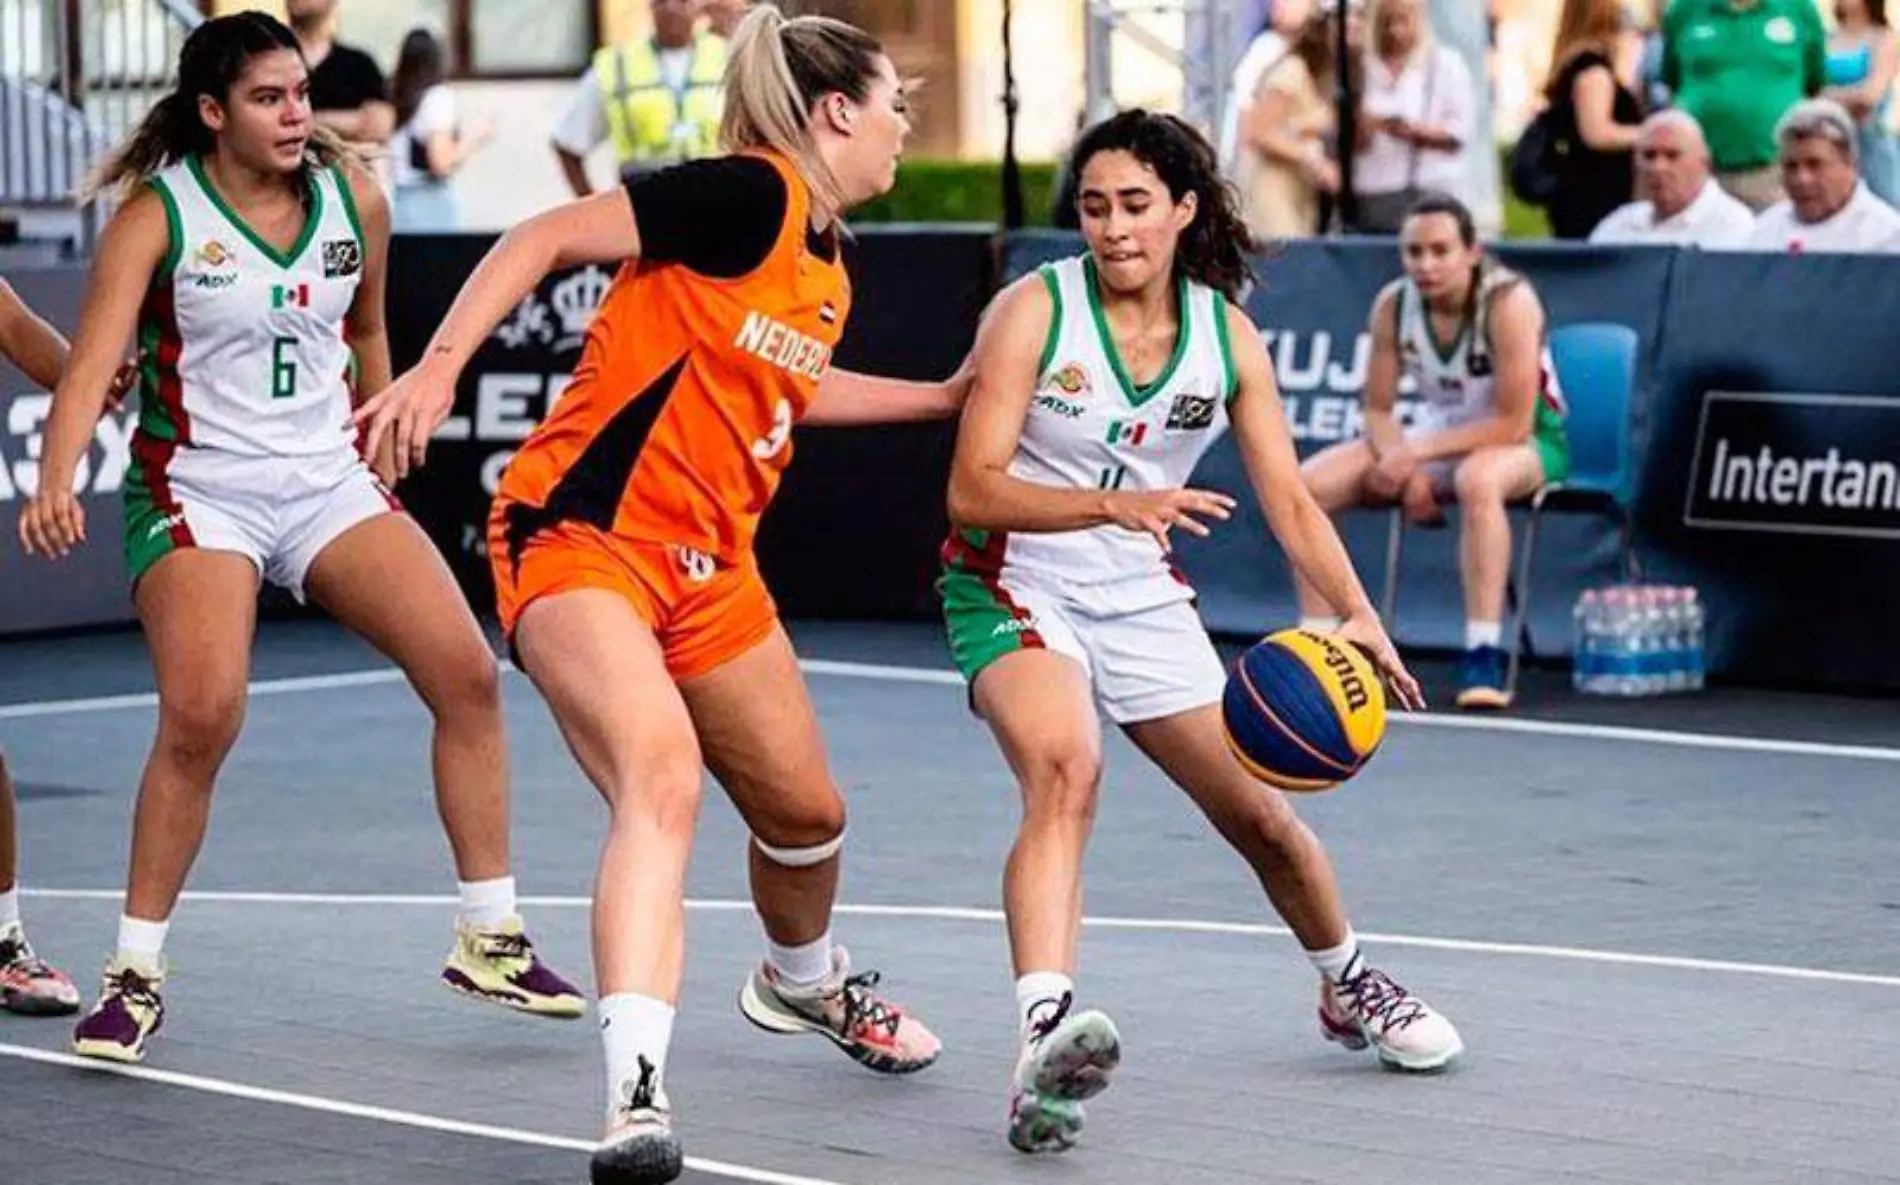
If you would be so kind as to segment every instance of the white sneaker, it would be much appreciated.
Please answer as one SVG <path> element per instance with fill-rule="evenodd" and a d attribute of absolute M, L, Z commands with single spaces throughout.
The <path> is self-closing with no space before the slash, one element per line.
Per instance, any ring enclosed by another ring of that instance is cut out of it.
<path fill-rule="evenodd" d="M 1419 1072 L 1441 1070 L 1462 1054 L 1464 1046 L 1458 1032 L 1450 1022 L 1381 971 L 1369 967 L 1342 983 L 1321 982 L 1319 1017 L 1323 1036 L 1352 1050 L 1362 1050 L 1371 1044 L 1384 1064 L 1400 1070 Z"/>
<path fill-rule="evenodd" d="M 1007 1137 L 1011 1145 L 1024 1153 L 1063 1152 L 1075 1145 L 1085 1120 L 1082 1101 L 1104 1092 L 1121 1057 L 1120 1036 L 1111 1019 L 1097 1010 L 1068 1015 L 1072 997 L 1065 995 L 1055 1013 L 1037 1024 L 1022 1051 L 1012 1080 Z"/>
<path fill-rule="evenodd" d="M 670 1107 L 650 1062 L 641 1056 L 639 1080 L 622 1083 L 622 1096 L 614 1109 L 606 1137 L 592 1155 L 590 1173 L 591 1185 L 662 1185 L 679 1177 L 684 1169 L 681 1145 L 671 1126 Z"/>

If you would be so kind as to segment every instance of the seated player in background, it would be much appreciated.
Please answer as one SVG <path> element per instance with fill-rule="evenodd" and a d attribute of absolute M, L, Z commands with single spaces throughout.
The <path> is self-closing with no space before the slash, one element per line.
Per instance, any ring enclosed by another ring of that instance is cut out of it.
<path fill-rule="evenodd" d="M 1328 514 L 1363 505 L 1400 503 L 1413 522 L 1442 522 L 1441 500 L 1455 499 L 1461 510 L 1459 561 L 1466 613 L 1465 657 L 1456 701 L 1459 707 L 1501 709 L 1510 705 L 1501 625 L 1511 553 L 1511 534 L 1506 505 L 1568 475 L 1569 463 L 1564 401 L 1546 348 L 1546 319 L 1538 296 L 1527 279 L 1490 259 L 1479 244 L 1471 212 L 1455 198 L 1431 194 L 1416 204 L 1401 226 L 1400 247 L 1406 275 L 1380 292 L 1369 317 L 1372 348 L 1365 389 L 1365 436 L 1321 450 L 1301 466 L 1305 484 Z M 1302 573 L 1295 572 L 1303 625 L 1333 629 L 1325 597 Z M 1413 381 L 1420 404 L 1410 428 L 1401 427 L 1395 412 L 1401 377 Z"/>
<path fill-rule="evenodd" d="M 1323 1036 L 1408 1070 L 1446 1066 L 1463 1048 L 1453 1025 L 1368 962 L 1357 946 L 1326 851 L 1283 796 L 1251 776 L 1226 746 L 1220 709 L 1227 675 L 1194 607 L 1194 592 L 1171 561 L 1170 531 L 1207 532 L 1200 518 L 1226 519 L 1231 498 L 1185 486 L 1198 461 L 1230 423 L 1268 524 L 1296 566 L 1346 618 L 1338 633 L 1364 646 L 1405 704 L 1418 704 L 1417 687 L 1390 644 L 1332 526 L 1298 481 L 1297 459 L 1268 356 L 1256 328 L 1232 300 L 1245 281 L 1250 240 L 1209 143 L 1180 119 L 1131 110 L 1086 131 L 1073 154 L 1087 254 L 1048 265 L 1002 292 L 978 333 L 975 383 L 962 419 L 947 499 L 953 531 L 940 584 L 952 654 L 1021 788 L 1024 815 L 1003 878 L 1022 1043 L 1009 1097 L 1008 1141 L 1026 1153 L 1070 1148 L 1083 1125 L 1082 1101 L 1103 1088 L 1119 1057 L 1120 1036 L 1104 1013 L 1073 1008 L 1084 859 L 1102 772 L 1100 709 L 1189 797 L 1252 869 L 1320 975 L 1318 1020 Z"/>

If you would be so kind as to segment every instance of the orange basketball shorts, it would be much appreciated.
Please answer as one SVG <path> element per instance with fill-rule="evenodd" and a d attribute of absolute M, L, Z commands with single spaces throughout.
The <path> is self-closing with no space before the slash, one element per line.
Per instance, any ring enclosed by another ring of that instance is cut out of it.
<path fill-rule="evenodd" d="M 500 502 L 489 524 L 488 549 L 495 579 L 499 618 L 511 649 L 521 614 L 537 599 L 580 589 L 603 589 L 622 596 L 653 631 L 662 648 L 668 671 L 677 682 L 710 672 L 760 644 L 777 625 L 777 610 L 752 556 L 737 566 L 718 565 L 705 553 L 675 545 L 627 539 L 571 520 L 541 529 L 526 541 L 517 557 L 511 556 Z"/>

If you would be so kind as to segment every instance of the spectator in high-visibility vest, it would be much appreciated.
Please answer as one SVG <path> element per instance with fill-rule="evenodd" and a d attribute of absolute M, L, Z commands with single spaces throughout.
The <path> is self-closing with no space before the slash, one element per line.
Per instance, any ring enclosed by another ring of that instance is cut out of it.
<path fill-rule="evenodd" d="M 651 0 L 653 37 L 602 48 L 576 86 L 551 138 L 561 166 L 576 196 L 585 197 L 594 191 L 585 169 L 585 157 L 600 143 L 611 141 L 622 173 L 639 172 L 715 153 L 723 103 L 721 88 L 726 59 L 726 41 L 712 32 L 696 32 L 697 0 Z"/>

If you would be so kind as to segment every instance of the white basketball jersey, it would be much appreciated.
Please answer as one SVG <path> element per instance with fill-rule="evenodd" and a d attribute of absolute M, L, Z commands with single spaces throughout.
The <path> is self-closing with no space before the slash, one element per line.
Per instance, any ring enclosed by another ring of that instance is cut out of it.
<path fill-rule="evenodd" d="M 1471 307 L 1452 345 L 1441 346 L 1433 329 L 1424 297 L 1409 278 L 1397 282 L 1397 346 L 1403 371 L 1413 379 L 1421 406 L 1420 419 L 1428 425 L 1457 426 L 1492 415 L 1496 406 L 1495 360 L 1491 350 L 1488 331 L 1491 302 L 1502 289 L 1523 280 L 1519 275 L 1495 264 L 1483 264 Z M 1554 367 L 1546 350 L 1542 360 L 1543 398 L 1561 413 L 1563 399 L 1556 383 Z"/>
<path fill-rule="evenodd" d="M 1202 456 L 1228 427 L 1227 404 L 1237 384 L 1228 349 L 1224 296 L 1185 278 L 1179 286 L 1179 327 L 1174 353 L 1154 382 L 1137 389 L 1120 360 L 1102 307 L 1092 259 L 1085 255 L 1046 265 L 1041 272 L 1056 306 L 1038 375 L 1037 386 L 1009 472 L 1023 481 L 1066 489 L 1155 490 L 1185 487 Z M 1068 533 L 1009 533 L 1001 556 L 1004 567 L 1073 584 L 1093 584 L 1171 572 L 1157 540 L 1145 533 L 1106 525 Z"/>
<path fill-rule="evenodd" d="M 166 265 L 155 277 L 141 315 L 140 344 L 146 358 L 140 431 L 158 440 L 245 456 L 336 457 L 354 447 L 349 422 L 352 355 L 342 329 L 364 268 L 365 250 L 347 183 L 335 169 L 311 169 L 308 220 L 300 239 L 282 253 L 252 231 L 213 188 L 196 155 L 160 172 L 151 182 L 164 200 L 172 239 Z"/>

